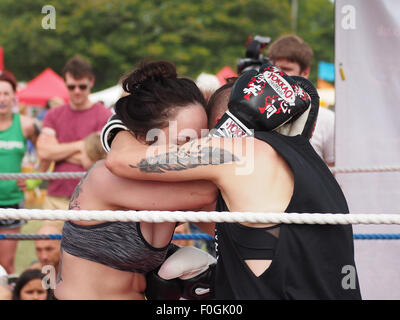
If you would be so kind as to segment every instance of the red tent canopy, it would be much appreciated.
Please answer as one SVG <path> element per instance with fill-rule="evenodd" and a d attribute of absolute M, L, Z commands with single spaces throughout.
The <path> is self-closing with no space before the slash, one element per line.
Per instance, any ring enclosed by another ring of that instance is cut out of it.
<path fill-rule="evenodd" d="M 226 66 L 222 68 L 216 75 L 221 85 L 227 84 L 226 83 L 226 79 L 233 77 L 238 77 L 237 73 L 232 70 L 229 66 Z"/>
<path fill-rule="evenodd" d="M 56 73 L 50 68 L 46 68 L 44 71 L 35 78 L 28 82 L 24 88 L 17 92 L 18 100 L 23 103 L 34 106 L 38 106 L 45 107 L 48 100 L 55 97 L 63 98 L 65 102 L 69 102 L 69 97 L 68 90 L 64 82 L 63 78 Z"/>

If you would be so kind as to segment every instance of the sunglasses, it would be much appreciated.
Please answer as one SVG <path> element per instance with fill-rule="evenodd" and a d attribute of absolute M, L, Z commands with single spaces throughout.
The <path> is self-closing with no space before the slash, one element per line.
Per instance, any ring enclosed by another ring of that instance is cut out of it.
<path fill-rule="evenodd" d="M 71 91 L 72 91 L 77 87 L 79 87 L 80 91 L 81 89 L 82 91 L 87 89 L 88 87 L 88 85 L 86 84 L 83 84 L 79 85 L 67 85 L 67 88 Z"/>

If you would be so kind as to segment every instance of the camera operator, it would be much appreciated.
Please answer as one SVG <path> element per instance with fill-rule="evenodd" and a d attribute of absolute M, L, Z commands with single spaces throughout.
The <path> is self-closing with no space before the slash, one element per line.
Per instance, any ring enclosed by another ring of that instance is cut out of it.
<path fill-rule="evenodd" d="M 271 39 L 270 37 L 263 37 L 258 35 L 253 38 L 249 36 L 249 40 L 246 46 L 246 51 L 245 58 L 238 61 L 237 66 L 237 71 L 239 75 L 247 71 L 252 70 L 258 70 L 260 66 L 268 62 L 268 59 L 264 56 L 262 52 L 266 46 L 270 43 Z"/>

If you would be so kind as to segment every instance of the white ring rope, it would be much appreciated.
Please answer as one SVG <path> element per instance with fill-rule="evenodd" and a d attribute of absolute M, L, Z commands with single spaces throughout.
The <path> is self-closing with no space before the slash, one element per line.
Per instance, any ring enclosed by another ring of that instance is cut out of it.
<path fill-rule="evenodd" d="M 100 211 L 92 210 L 54 210 L 32 209 L 6 209 L 0 208 L 0 219 L 48 220 L 105 221 L 121 221 L 125 222 L 132 221 L 136 222 L 141 221 L 154 223 L 165 222 L 234 222 L 265 223 L 306 224 L 400 224 L 400 214 L 343 214 L 321 213 L 265 213 L 243 212 L 219 212 L 167 211 L 120 211 L 104 210 Z"/>
<path fill-rule="evenodd" d="M 53 180 L 60 179 L 79 179 L 83 177 L 86 172 L 46 172 L 44 173 L 0 173 L 0 180 L 32 179 Z M 366 167 L 342 168 L 334 167 L 329 169 L 334 173 L 352 173 L 375 172 L 400 172 L 400 167 L 392 166 L 385 166 L 383 167 Z"/>
<path fill-rule="evenodd" d="M 336 167 L 330 168 L 332 172 L 333 173 L 354 173 L 373 172 L 396 172 L 400 171 L 400 167 L 392 166 L 385 166 L 381 167 L 364 167 L 344 168 L 340 168 Z"/>
<path fill-rule="evenodd" d="M 86 172 L 46 172 L 44 173 L 1 173 L 0 176 L 0 180 L 5 180 L 28 179 L 39 179 L 45 180 L 68 179 L 79 179 L 83 177 L 84 176 Z"/>

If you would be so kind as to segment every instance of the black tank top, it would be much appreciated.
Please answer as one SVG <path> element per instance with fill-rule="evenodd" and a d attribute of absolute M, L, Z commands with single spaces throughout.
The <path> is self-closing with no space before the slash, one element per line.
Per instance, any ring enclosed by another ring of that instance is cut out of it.
<path fill-rule="evenodd" d="M 252 272 L 243 259 L 243 248 L 238 251 L 236 235 L 237 224 L 227 223 L 216 223 L 216 233 L 217 267 L 215 285 L 216 299 L 238 299 L 242 300 L 277 299 L 361 299 L 360 291 L 354 258 L 353 230 L 351 225 L 332 225 L 280 224 L 279 235 L 270 267 L 258 277 Z M 287 137 L 275 132 L 256 132 L 254 137 L 268 143 L 286 160 L 294 175 L 294 191 L 286 212 L 309 213 L 348 213 L 348 206 L 340 187 L 328 168 L 314 150 L 308 140 L 301 136 Z M 220 195 L 217 204 L 217 211 L 230 211 Z M 243 232 L 253 232 L 255 228 L 246 227 L 240 234 L 244 238 Z"/>

